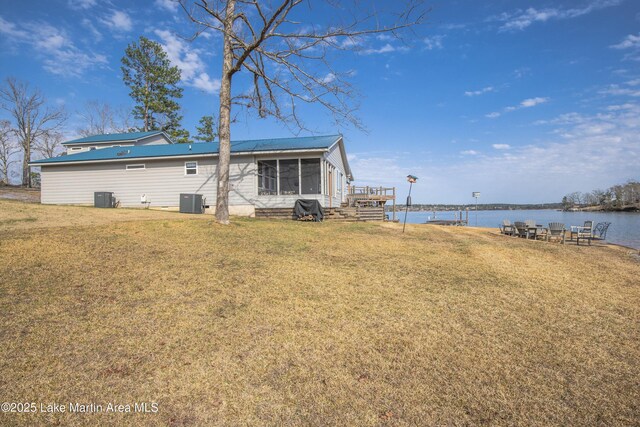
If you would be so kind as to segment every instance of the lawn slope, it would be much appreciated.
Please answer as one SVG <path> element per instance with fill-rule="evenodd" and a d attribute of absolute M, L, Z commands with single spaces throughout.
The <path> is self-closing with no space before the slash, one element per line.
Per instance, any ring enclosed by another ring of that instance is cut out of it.
<path fill-rule="evenodd" d="M 158 402 L 158 414 L 0 414 L 1 425 L 34 425 L 48 422 L 63 425 L 477 425 L 636 425 L 640 415 L 640 262 L 619 248 L 566 246 L 502 237 L 487 230 L 408 225 L 405 235 L 397 225 L 350 223 L 307 223 L 237 219 L 229 226 L 218 226 L 209 217 L 153 212 L 46 206 L 0 201 L 0 393 L 5 401 L 107 403 Z"/>

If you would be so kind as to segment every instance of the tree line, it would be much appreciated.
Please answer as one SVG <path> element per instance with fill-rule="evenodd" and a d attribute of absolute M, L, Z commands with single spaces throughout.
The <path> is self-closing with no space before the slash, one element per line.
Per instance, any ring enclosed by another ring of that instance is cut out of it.
<path fill-rule="evenodd" d="M 88 101 L 82 110 L 77 112 L 82 124 L 75 132 L 83 137 L 99 134 L 162 130 L 176 143 L 190 142 L 190 133 L 181 126 L 182 116 L 179 101 L 182 97 L 183 90 L 179 85 L 181 74 L 180 69 L 172 64 L 160 44 L 141 36 L 139 41 L 129 44 L 121 61 L 123 82 L 130 90 L 129 94 L 134 102 L 133 108 L 115 107 L 106 102 L 95 100 Z M 10 120 L 0 120 L 0 184 L 9 184 L 11 180 L 13 165 L 22 161 L 20 182 L 24 186 L 31 187 L 37 176 L 31 173 L 28 164 L 37 155 L 45 158 L 52 157 L 60 153 L 69 115 L 63 106 L 50 103 L 38 88 L 31 87 L 28 83 L 9 76 L 0 88 L 0 108 L 8 114 Z M 213 114 L 202 117 L 196 129 L 195 141 L 213 141 L 216 136 L 216 128 Z"/>
<path fill-rule="evenodd" d="M 614 210 L 630 208 L 638 209 L 640 204 L 640 182 L 630 179 L 627 183 L 615 185 L 605 190 L 597 189 L 587 193 L 575 192 L 565 195 L 562 200 L 562 207 L 566 210 L 575 208 L 592 207 L 599 207 L 605 210 Z"/>

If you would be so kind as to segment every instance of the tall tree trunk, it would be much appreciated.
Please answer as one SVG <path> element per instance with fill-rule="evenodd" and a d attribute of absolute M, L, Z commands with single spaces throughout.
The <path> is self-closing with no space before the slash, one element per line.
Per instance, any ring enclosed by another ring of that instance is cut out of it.
<path fill-rule="evenodd" d="M 230 158 L 230 133 L 231 111 L 231 86 L 233 61 L 232 42 L 231 34 L 233 30 L 233 24 L 235 5 L 235 0 L 227 0 L 224 25 L 225 32 L 223 40 L 223 67 L 221 79 L 219 116 L 219 152 L 217 173 L 218 175 L 216 209 L 216 218 L 219 223 L 224 224 L 229 224 L 229 180 Z"/>
<path fill-rule="evenodd" d="M 28 164 L 30 160 L 31 152 L 31 146 L 32 142 L 28 138 L 24 147 L 23 167 L 22 180 L 22 185 L 31 188 L 31 182 L 30 169 Z"/>

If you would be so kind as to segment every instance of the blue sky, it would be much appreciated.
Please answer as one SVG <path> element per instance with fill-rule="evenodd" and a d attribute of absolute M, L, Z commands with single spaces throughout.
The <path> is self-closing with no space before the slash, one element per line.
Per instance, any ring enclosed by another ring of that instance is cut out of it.
<path fill-rule="evenodd" d="M 371 36 L 358 41 L 360 51 L 336 56 L 336 68 L 352 72 L 351 82 L 358 91 L 359 115 L 368 131 L 336 128 L 330 116 L 315 108 L 303 109 L 305 124 L 317 134 L 343 132 L 357 185 L 396 185 L 406 192 L 405 176 L 410 173 L 420 178 L 414 189 L 413 203 L 471 203 L 471 191 L 481 191 L 481 202 L 552 202 L 573 191 L 589 191 L 640 177 L 640 1 L 625 0 L 540 1 L 449 1 L 431 2 L 427 22 L 402 42 Z M 70 139 L 81 124 L 78 112 L 88 100 L 102 100 L 119 107 L 132 105 L 120 74 L 120 59 L 127 44 L 143 35 L 162 43 L 174 63 L 182 69 L 184 126 L 192 133 L 200 116 L 217 112 L 221 48 L 218 36 L 200 37 L 191 43 L 182 38 L 193 32 L 178 6 L 169 0 L 145 1 L 49 0 L 0 3 L 0 78 L 15 76 L 41 89 L 51 103 L 63 104 L 70 115 L 65 131 Z M 290 136 L 292 132 L 284 125 L 236 110 L 239 114 L 232 128 L 232 139 Z M 318 14 L 299 17 L 306 23 L 321 24 L 326 17 Z M 247 89 L 240 78 L 236 91 Z"/>

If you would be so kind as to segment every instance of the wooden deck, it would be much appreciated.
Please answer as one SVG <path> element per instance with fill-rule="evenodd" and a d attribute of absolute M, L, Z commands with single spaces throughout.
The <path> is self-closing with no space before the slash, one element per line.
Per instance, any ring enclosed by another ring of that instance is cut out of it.
<path fill-rule="evenodd" d="M 397 221 L 396 214 L 396 191 L 395 187 L 384 187 L 356 186 L 348 185 L 346 197 L 347 201 L 340 207 L 325 208 L 325 220 L 348 221 Z M 297 219 L 293 208 L 256 208 L 255 213 L 256 218 L 288 219 L 287 220 Z M 393 206 L 393 210 L 390 214 L 391 218 L 387 218 L 387 214 L 385 211 L 385 203 L 392 202 Z"/>
<path fill-rule="evenodd" d="M 391 202 L 393 206 L 391 220 L 396 221 L 396 191 L 395 187 L 387 187 L 357 186 L 349 185 L 347 189 L 347 207 L 366 208 L 380 208 L 384 209 L 387 202 Z"/>
<path fill-rule="evenodd" d="M 368 221 L 386 221 L 386 215 L 383 207 L 364 207 L 366 206 L 350 207 L 349 206 L 337 208 L 324 208 L 325 215 L 324 220 L 349 222 Z M 293 208 L 257 208 L 255 211 L 256 218 L 280 219 L 287 220 L 297 220 Z"/>

